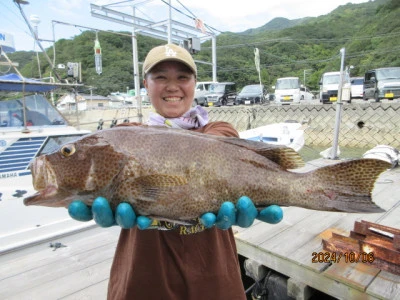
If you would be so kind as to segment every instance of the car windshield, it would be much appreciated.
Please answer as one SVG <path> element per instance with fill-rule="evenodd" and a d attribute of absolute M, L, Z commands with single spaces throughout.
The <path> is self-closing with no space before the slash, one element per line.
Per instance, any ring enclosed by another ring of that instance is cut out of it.
<path fill-rule="evenodd" d="M 352 79 L 351 82 L 352 85 L 363 85 L 364 79 L 362 78 L 358 78 L 356 79 Z"/>
<path fill-rule="evenodd" d="M 384 69 L 376 70 L 376 73 L 377 79 L 381 80 L 388 79 L 399 79 L 400 77 L 400 68 L 387 68 L 389 69 Z"/>
<path fill-rule="evenodd" d="M 295 89 L 299 88 L 299 80 L 296 78 L 292 78 L 294 79 L 278 79 L 276 85 L 276 89 L 280 90 L 285 89 Z"/>
<path fill-rule="evenodd" d="M 340 79 L 340 75 L 338 74 L 334 74 L 336 75 L 325 75 L 323 78 L 323 84 L 338 84 Z"/>
<path fill-rule="evenodd" d="M 220 93 L 224 93 L 225 91 L 225 85 L 221 84 L 214 84 L 212 85 L 211 85 L 209 90 L 211 91 L 209 92 Z"/>
<path fill-rule="evenodd" d="M 261 93 L 261 87 L 258 85 L 249 85 L 251 86 L 246 86 L 242 89 L 241 93 Z"/>

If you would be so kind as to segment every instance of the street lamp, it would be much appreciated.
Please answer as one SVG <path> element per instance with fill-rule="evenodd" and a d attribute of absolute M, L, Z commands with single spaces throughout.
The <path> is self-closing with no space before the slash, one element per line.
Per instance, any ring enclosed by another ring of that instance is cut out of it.
<path fill-rule="evenodd" d="M 41 21 L 39 17 L 40 16 L 35 15 L 31 15 L 30 17 L 30 21 L 33 25 L 34 32 L 36 40 L 38 39 L 38 26 Z"/>
<path fill-rule="evenodd" d="M 346 72 L 348 75 L 350 79 L 351 75 L 349 74 L 351 74 L 351 70 L 354 69 L 354 66 L 352 65 L 348 66 L 346 66 Z"/>
<path fill-rule="evenodd" d="M 38 68 L 39 79 L 40 77 L 41 79 L 41 69 L 40 65 L 39 54 L 37 50 L 36 52 L 36 45 L 39 38 L 38 35 L 38 26 L 41 21 L 38 15 L 31 15 L 30 18 L 30 22 L 32 23 L 33 27 L 33 32 L 35 41 L 34 42 L 34 50 L 36 53 Z"/>

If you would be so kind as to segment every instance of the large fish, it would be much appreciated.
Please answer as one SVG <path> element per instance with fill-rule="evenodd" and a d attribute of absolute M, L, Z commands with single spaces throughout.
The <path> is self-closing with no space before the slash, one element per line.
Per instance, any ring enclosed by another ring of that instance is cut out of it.
<path fill-rule="evenodd" d="M 388 169 L 391 165 L 381 160 L 369 159 L 361 159 L 343 162 L 306 173 L 297 173 L 288 171 L 304 164 L 300 156 L 290 148 L 235 138 L 214 136 L 183 130 L 144 126 L 118 127 L 93 133 L 80 138 L 74 142 L 63 145 L 58 151 L 36 158 L 31 166 L 34 188 L 39 192 L 23 200 L 26 205 L 61 206 L 67 207 L 73 200 L 79 199 L 90 205 L 97 196 L 105 196 L 114 208 L 121 202 L 130 202 L 137 213 L 161 219 L 180 221 L 194 219 L 206 212 L 216 212 L 224 201 L 234 201 L 243 195 L 249 196 L 258 208 L 274 204 L 282 206 L 296 206 L 317 210 L 355 212 L 379 212 L 384 211 L 372 202 L 371 193 L 375 182 L 380 173 Z"/>

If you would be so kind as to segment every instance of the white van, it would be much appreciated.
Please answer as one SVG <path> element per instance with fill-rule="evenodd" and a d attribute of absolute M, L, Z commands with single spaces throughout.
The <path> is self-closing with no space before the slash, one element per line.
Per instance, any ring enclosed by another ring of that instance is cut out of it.
<path fill-rule="evenodd" d="M 327 72 L 323 74 L 321 78 L 319 83 L 320 87 L 320 102 L 325 103 L 330 103 L 338 101 L 338 91 L 340 79 L 340 72 L 338 71 L 336 72 Z M 342 95 L 341 100 L 344 101 L 351 102 L 350 93 L 351 86 L 350 81 L 349 75 L 346 71 L 343 78 L 342 91 Z"/>
<path fill-rule="evenodd" d="M 208 81 L 206 82 L 197 82 L 195 90 L 194 101 L 193 105 L 200 105 L 204 106 L 206 103 L 206 99 L 205 95 L 209 93 L 210 91 L 209 89 L 211 84 L 213 84 L 217 82 Z"/>
<path fill-rule="evenodd" d="M 271 88 L 275 89 L 274 96 L 274 101 L 279 104 L 280 102 L 281 104 L 300 103 L 301 97 L 300 88 L 304 86 L 300 84 L 300 79 L 297 77 L 287 77 L 283 78 L 278 78 L 275 85 Z"/>

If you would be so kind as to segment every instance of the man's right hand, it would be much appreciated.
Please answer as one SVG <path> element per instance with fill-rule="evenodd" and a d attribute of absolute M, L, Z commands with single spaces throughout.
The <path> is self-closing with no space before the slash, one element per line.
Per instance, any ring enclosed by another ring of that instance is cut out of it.
<path fill-rule="evenodd" d="M 76 200 L 71 203 L 68 208 L 68 212 L 71 217 L 72 218 L 79 221 L 89 221 L 93 219 L 100 227 L 109 227 L 115 225 L 119 225 L 121 228 L 126 229 L 132 228 L 137 225 L 139 229 L 147 229 L 152 223 L 152 219 L 145 216 L 136 216 L 136 215 L 131 205 L 123 202 L 118 205 L 114 214 L 107 199 L 103 197 L 97 197 L 94 201 L 91 207 L 87 206 L 83 201 Z"/>

